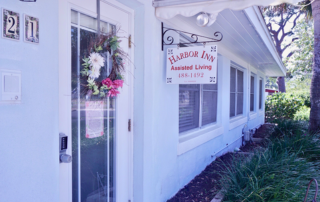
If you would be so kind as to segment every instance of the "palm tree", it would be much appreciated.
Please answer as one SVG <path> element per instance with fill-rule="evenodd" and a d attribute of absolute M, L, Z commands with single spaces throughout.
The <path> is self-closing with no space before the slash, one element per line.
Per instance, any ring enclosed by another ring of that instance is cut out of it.
<path fill-rule="evenodd" d="M 311 131 L 315 131 L 319 129 L 320 127 L 320 0 L 315 0 L 312 4 L 312 14 L 314 21 L 314 58 L 312 72 L 312 77 L 310 95 L 311 106 L 310 117 L 310 125 L 309 130 Z"/>

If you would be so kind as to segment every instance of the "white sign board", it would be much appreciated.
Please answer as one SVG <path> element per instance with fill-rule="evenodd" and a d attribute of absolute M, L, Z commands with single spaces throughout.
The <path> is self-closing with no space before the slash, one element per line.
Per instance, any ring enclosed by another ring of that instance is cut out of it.
<path fill-rule="evenodd" d="M 212 46 L 203 46 L 180 48 L 167 48 L 167 64 L 166 83 L 169 84 L 216 84 L 217 76 L 217 46 L 216 45 Z"/>

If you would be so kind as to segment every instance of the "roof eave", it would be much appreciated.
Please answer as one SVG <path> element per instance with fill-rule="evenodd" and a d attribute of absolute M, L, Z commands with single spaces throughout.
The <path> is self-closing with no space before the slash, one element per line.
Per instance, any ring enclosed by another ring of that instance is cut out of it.
<path fill-rule="evenodd" d="M 286 69 L 282 61 L 282 60 L 277 51 L 274 43 L 266 24 L 263 16 L 258 6 L 254 6 L 244 10 L 247 14 L 247 15 L 250 19 L 258 32 L 259 32 L 261 36 L 265 36 L 263 38 L 263 40 L 266 46 L 269 50 L 273 57 L 277 63 L 280 69 L 281 69 L 282 75 L 269 75 L 272 76 L 285 76 L 286 74 Z M 258 21 L 253 20 L 252 18 L 252 14 L 254 14 L 258 20 Z"/>

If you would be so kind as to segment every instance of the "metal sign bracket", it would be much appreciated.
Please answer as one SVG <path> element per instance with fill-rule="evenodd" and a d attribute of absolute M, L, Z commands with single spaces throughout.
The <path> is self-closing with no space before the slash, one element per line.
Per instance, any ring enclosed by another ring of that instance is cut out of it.
<path fill-rule="evenodd" d="M 198 44 L 196 43 L 206 44 L 212 42 L 218 42 L 222 41 L 223 37 L 223 35 L 222 33 L 218 31 L 213 34 L 214 38 L 203 36 L 187 32 L 179 30 L 168 28 L 163 26 L 163 22 L 161 23 L 162 45 L 162 50 L 163 52 L 164 45 L 178 45 L 176 46 L 191 44 Z M 187 40 L 187 42 L 183 43 L 174 43 L 174 38 L 168 33 L 170 32 L 174 32 L 179 34 L 179 36 Z"/>

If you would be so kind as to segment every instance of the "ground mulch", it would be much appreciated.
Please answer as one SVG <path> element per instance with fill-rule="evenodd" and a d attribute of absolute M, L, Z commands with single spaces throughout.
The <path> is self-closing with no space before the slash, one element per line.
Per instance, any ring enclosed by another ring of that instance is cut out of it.
<path fill-rule="evenodd" d="M 233 158 L 240 154 L 228 153 L 218 158 L 206 167 L 204 171 L 197 176 L 183 188 L 173 197 L 166 202 L 210 202 L 214 197 L 222 188 L 219 182 L 221 178 L 220 173 L 226 169 L 226 168 L 231 166 L 230 164 Z M 268 124 L 264 124 L 257 130 L 253 137 L 258 138 L 264 138 L 269 134 L 273 127 L 273 126 Z M 262 147 L 262 145 L 257 143 L 251 143 L 241 147 L 241 151 L 246 152 L 252 152 Z"/>
<path fill-rule="evenodd" d="M 222 162 L 227 166 L 231 162 L 233 158 L 233 154 L 229 153 L 224 155 L 216 159 L 216 160 L 206 167 L 204 171 L 197 176 L 175 195 L 175 196 L 166 202 L 202 202 L 211 201 L 218 191 L 222 188 L 219 183 L 220 177 L 219 173 L 222 171 L 223 167 L 218 165 L 219 161 L 221 164 Z"/>
<path fill-rule="evenodd" d="M 275 128 L 274 124 L 270 124 L 268 123 L 266 124 L 265 124 L 259 127 L 256 132 L 253 136 L 253 137 L 258 138 L 264 138 L 270 135 L 270 134 L 273 130 L 274 126 Z"/>

